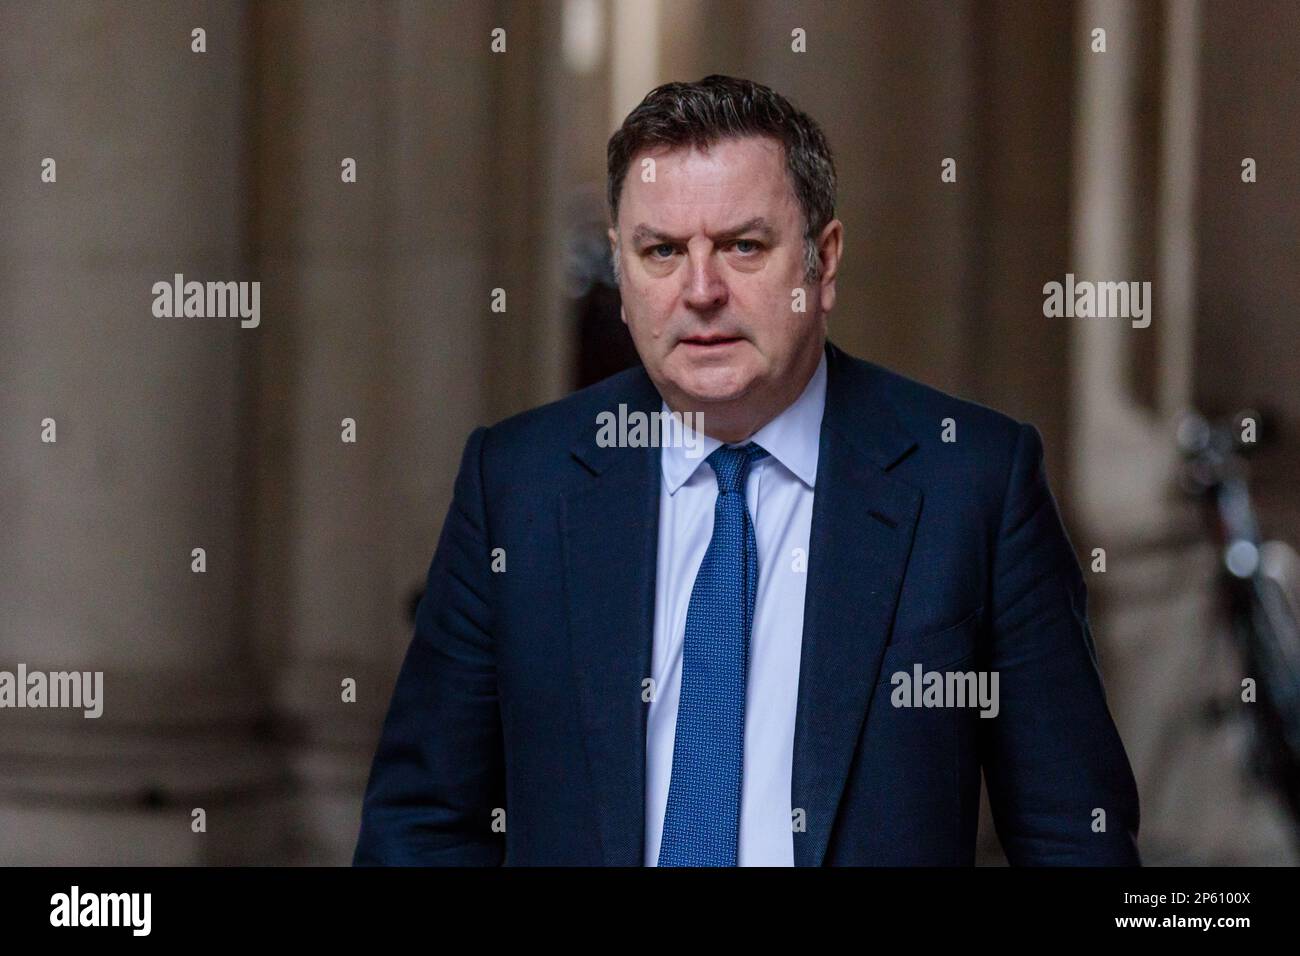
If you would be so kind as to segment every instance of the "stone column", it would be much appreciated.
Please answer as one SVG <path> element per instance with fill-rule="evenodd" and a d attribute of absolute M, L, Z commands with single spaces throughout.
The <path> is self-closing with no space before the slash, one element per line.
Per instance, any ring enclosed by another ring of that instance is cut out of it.
<path fill-rule="evenodd" d="M 256 737 L 268 704 L 245 623 L 249 530 L 242 522 L 245 414 L 240 382 L 261 329 L 243 329 L 235 318 L 155 318 L 152 285 L 180 273 L 193 280 L 251 281 L 245 218 L 247 45 L 243 7 L 234 4 L 5 4 L 0 16 L 0 161 L 6 172 L 0 180 L 0 317 L 5 345 L 0 352 L 0 484 L 0 669 L 104 671 L 103 717 L 85 720 L 79 711 L 0 710 L 0 860 L 8 864 L 186 863 L 241 858 L 241 847 L 272 845 L 276 835 L 249 818 L 233 819 L 242 801 L 277 793 L 285 782 L 279 764 Z M 206 808 L 208 833 L 192 833 L 190 810 Z M 57 442 L 41 442 L 44 419 L 54 420 Z M 206 571 L 192 571 L 194 548 L 205 549 Z M 192 50 L 194 29 L 204 29 L 206 53 Z M 44 159 L 54 160 L 54 182 L 41 181 Z"/>
<path fill-rule="evenodd" d="M 258 363 L 256 632 L 276 680 L 274 696 L 301 790 L 296 808 L 301 859 L 345 864 L 355 843 L 362 791 L 398 666 L 411 636 L 410 601 L 423 587 L 466 437 L 487 415 L 488 328 L 493 321 L 524 323 L 518 312 L 491 313 L 491 288 L 510 284 L 491 261 L 493 192 L 492 9 L 481 4 L 377 3 L 360 5 L 276 4 L 261 9 L 258 31 L 257 238 L 268 316 Z M 507 58 L 527 42 L 518 35 L 507 37 Z M 344 182 L 343 162 L 356 161 L 356 182 Z M 356 703 L 342 699 L 347 679 L 356 681 Z M 355 441 L 345 441 L 345 419 L 355 423 Z"/>

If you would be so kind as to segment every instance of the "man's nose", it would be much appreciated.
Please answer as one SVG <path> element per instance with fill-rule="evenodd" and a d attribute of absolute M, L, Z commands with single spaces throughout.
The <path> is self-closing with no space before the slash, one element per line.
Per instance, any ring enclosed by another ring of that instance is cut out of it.
<path fill-rule="evenodd" d="M 711 250 L 693 250 L 688 257 L 688 271 L 685 301 L 687 307 L 697 311 L 713 311 L 726 304 L 729 295 L 728 288 L 720 272 Z"/>

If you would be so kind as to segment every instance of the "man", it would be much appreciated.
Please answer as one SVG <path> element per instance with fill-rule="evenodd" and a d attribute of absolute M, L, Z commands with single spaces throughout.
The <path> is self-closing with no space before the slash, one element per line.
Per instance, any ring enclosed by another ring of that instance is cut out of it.
<path fill-rule="evenodd" d="M 356 864 L 874 865 L 974 863 L 982 768 L 999 837 L 1012 864 L 1137 864 L 1138 799 L 1131 770 L 1105 701 L 1086 615 L 1084 581 L 1045 479 L 1036 429 L 846 355 L 826 341 L 826 317 L 834 306 L 844 229 L 834 217 L 835 169 L 822 131 L 770 88 L 715 75 L 653 90 L 609 141 L 610 236 L 626 322 L 644 366 L 470 436 L 367 788 Z M 600 423 L 672 411 L 696 441 L 611 441 Z M 979 706 L 948 691 L 980 686 Z"/>

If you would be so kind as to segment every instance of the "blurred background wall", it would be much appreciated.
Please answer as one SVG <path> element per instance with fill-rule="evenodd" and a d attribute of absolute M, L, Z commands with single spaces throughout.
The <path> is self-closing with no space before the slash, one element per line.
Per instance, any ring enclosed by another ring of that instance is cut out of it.
<path fill-rule="evenodd" d="M 604 142 L 653 85 L 723 71 L 771 84 L 821 121 L 836 153 L 847 251 L 830 335 L 847 350 L 1037 424 L 1046 441 L 1049 474 L 1085 571 L 1108 696 L 1140 782 L 1143 852 L 1150 863 L 1295 863 L 1278 804 L 1244 773 L 1244 721 L 1205 721 L 1205 701 L 1239 680 L 1213 614 L 1216 559 L 1193 508 L 1175 492 L 1174 425 L 1181 410 L 1274 409 L 1280 437 L 1259 457 L 1255 476 L 1267 534 L 1300 541 L 1297 503 L 1300 244 L 1300 7 L 1289 0 L 982 0 L 863 2 L 638 0 L 0 3 L 0 668 L 105 671 L 105 714 L 96 721 L 68 711 L 0 710 L 0 863 L 347 863 L 370 759 L 469 429 L 562 395 L 628 361 L 603 246 Z M 1154 283 L 1153 323 L 1043 317 L 1043 285 L 1066 276 Z M 261 323 L 153 317 L 151 284 L 173 277 L 261 282 Z M 983 859 L 1001 859 L 986 817 Z M 39 440 L 44 418 L 57 421 L 57 443 Z M 342 419 L 356 420 L 356 443 L 340 441 Z M 1091 572 L 1093 548 L 1106 549 L 1106 572 Z M 41 181 L 44 158 L 57 160 L 57 181 Z M 1257 182 L 1241 181 L 1245 157 L 1257 161 Z M 190 570 L 195 547 L 206 549 L 206 572 Z M 940 180 L 944 159 L 956 160 L 956 182 Z M 192 832 L 193 809 L 206 810 L 206 832 Z M 344 679 L 356 680 L 356 703 L 341 699 Z"/>

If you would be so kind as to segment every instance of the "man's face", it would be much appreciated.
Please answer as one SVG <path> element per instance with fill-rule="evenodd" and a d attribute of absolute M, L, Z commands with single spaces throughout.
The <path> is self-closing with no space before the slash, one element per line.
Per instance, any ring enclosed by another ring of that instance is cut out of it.
<path fill-rule="evenodd" d="M 766 137 L 722 139 L 704 152 L 694 148 L 648 150 L 634 157 L 623 186 L 618 222 L 609 235 L 620 265 L 623 318 L 652 380 L 673 408 L 765 406 L 775 397 L 792 402 L 818 362 L 825 333 L 825 314 L 834 303 L 834 268 L 814 285 L 805 284 L 804 219 L 790 182 L 781 143 Z M 654 182 L 643 181 L 642 161 L 654 159 Z M 828 226 L 838 256 L 839 223 Z M 804 311 L 796 310 L 796 289 L 803 289 Z"/>

